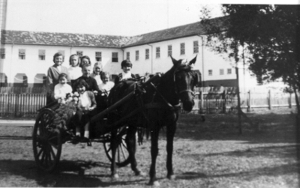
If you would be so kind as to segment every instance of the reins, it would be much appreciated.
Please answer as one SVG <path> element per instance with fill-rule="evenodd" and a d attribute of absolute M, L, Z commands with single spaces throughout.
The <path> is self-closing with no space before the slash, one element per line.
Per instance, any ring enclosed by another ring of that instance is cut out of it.
<path fill-rule="evenodd" d="M 163 108 L 167 109 L 165 108 L 172 110 L 177 111 L 181 108 L 180 104 L 174 105 L 170 104 L 165 98 L 158 90 L 156 86 L 152 83 L 150 83 L 150 87 L 151 85 L 153 89 L 154 87 L 155 92 L 154 96 L 157 95 L 161 98 L 164 103 L 164 104 L 159 103 L 157 102 L 153 102 L 153 99 L 151 103 L 145 104 L 146 108 Z"/>
<path fill-rule="evenodd" d="M 187 90 L 183 90 L 177 93 L 180 94 L 185 92 L 189 92 L 194 96 L 195 96 L 195 92 L 191 90 L 185 89 Z"/>

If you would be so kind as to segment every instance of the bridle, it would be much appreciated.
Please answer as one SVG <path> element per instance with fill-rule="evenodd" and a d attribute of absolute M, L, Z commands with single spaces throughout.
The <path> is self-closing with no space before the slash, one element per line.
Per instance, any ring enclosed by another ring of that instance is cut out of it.
<path fill-rule="evenodd" d="M 183 70 L 178 70 L 178 67 L 174 72 L 174 76 L 173 76 L 174 78 L 175 92 L 178 96 L 182 93 L 191 93 L 194 99 L 195 95 L 196 96 L 195 92 L 191 89 L 188 88 L 184 89 L 183 89 L 179 91 L 178 87 L 176 83 L 177 83 L 176 80 L 176 73 L 180 71 L 185 71 Z"/>

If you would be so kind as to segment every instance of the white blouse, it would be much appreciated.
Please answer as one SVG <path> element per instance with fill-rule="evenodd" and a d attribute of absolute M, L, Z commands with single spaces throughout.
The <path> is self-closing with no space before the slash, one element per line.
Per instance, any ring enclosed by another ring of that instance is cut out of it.
<path fill-rule="evenodd" d="M 83 75 L 80 67 L 74 67 L 70 66 L 68 69 L 69 76 L 69 80 L 75 80 L 81 76 Z"/>
<path fill-rule="evenodd" d="M 79 99 L 80 103 L 80 107 L 87 108 L 91 107 L 92 103 L 92 102 L 89 96 L 88 97 L 88 92 L 84 92 L 84 93 L 80 95 Z"/>

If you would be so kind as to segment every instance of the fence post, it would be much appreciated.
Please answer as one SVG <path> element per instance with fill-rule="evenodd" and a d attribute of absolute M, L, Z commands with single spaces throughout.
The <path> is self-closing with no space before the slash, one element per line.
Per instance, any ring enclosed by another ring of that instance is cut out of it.
<path fill-rule="evenodd" d="M 271 111 L 272 107 L 271 96 L 271 91 L 270 89 L 268 93 L 269 103 L 269 108 Z"/>
<path fill-rule="evenodd" d="M 14 117 L 18 117 L 18 95 L 20 94 L 14 94 L 15 96 L 15 112 Z"/>
<path fill-rule="evenodd" d="M 225 93 L 226 89 L 225 88 L 222 94 L 223 102 L 223 113 L 226 113 L 226 91 Z"/>
<path fill-rule="evenodd" d="M 292 95 L 293 94 L 289 93 L 289 98 L 288 105 L 289 103 L 289 108 L 292 108 Z"/>
<path fill-rule="evenodd" d="M 200 106 L 200 113 L 204 113 L 203 106 L 203 102 L 204 104 L 203 99 L 203 90 L 201 90 L 199 94 L 200 94 L 200 101 L 201 99 Z"/>
<path fill-rule="evenodd" d="M 251 90 L 249 90 L 248 93 L 248 103 L 247 112 L 250 112 L 251 110 Z"/>

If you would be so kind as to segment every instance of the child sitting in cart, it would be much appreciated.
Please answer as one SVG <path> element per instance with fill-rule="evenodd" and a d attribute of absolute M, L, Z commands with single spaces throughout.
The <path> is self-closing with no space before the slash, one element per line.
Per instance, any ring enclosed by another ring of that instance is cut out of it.
<path fill-rule="evenodd" d="M 72 91 L 72 87 L 67 83 L 68 79 L 68 75 L 64 73 L 60 73 L 58 77 L 59 83 L 55 85 L 54 90 L 54 98 L 60 103 L 65 103 L 67 98 L 67 94 L 71 95 Z"/>
<path fill-rule="evenodd" d="M 110 81 L 109 80 L 109 76 L 110 76 L 108 72 L 101 72 L 100 76 L 101 76 L 102 83 L 98 85 L 99 89 L 101 92 L 102 93 L 106 93 L 108 95 L 110 91 L 114 86 L 115 85 L 114 82 Z"/>
<path fill-rule="evenodd" d="M 121 63 L 121 69 L 124 71 L 118 75 L 115 79 L 115 84 L 118 84 L 120 81 L 130 79 L 135 79 L 136 77 L 135 75 L 131 73 L 132 66 L 132 62 L 131 64 L 130 60 L 123 60 Z"/>
<path fill-rule="evenodd" d="M 110 81 L 109 80 L 109 73 L 107 72 L 101 72 L 101 77 L 102 83 L 98 85 L 100 91 L 100 95 L 99 95 L 97 100 L 98 104 L 97 109 L 99 110 L 97 111 L 102 111 L 108 108 L 108 96 L 110 91 L 114 86 L 114 82 Z"/>
<path fill-rule="evenodd" d="M 88 86 L 88 84 L 82 79 L 78 79 L 80 80 L 77 80 L 74 86 L 75 86 L 76 92 L 74 92 L 74 96 L 79 95 L 78 99 L 77 110 L 75 115 L 76 117 L 75 119 L 77 123 L 76 124 L 76 136 L 77 138 L 81 138 L 82 127 L 83 129 L 84 127 L 84 138 L 88 140 L 90 135 L 90 120 L 93 115 L 94 115 L 97 105 L 94 94 L 92 91 L 85 91 Z"/>

